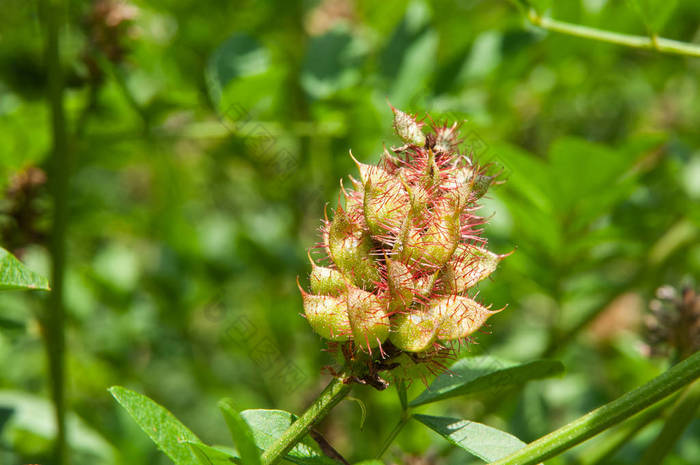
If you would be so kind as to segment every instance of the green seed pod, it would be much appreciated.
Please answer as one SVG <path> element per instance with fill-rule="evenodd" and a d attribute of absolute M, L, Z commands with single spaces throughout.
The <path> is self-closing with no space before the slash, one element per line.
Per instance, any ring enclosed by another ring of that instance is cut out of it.
<path fill-rule="evenodd" d="M 405 143 L 420 146 L 425 145 L 426 137 L 421 128 L 422 124 L 417 122 L 414 117 L 397 109 L 392 107 L 394 114 L 394 128 L 396 133 Z"/>
<path fill-rule="evenodd" d="M 425 300 L 434 292 L 435 285 L 439 276 L 439 272 L 435 272 L 428 274 L 424 275 L 415 280 L 415 285 L 416 295 L 421 298 Z"/>
<path fill-rule="evenodd" d="M 427 208 L 428 203 L 430 200 L 430 192 L 421 184 L 415 184 L 417 185 L 410 186 L 406 185 L 404 186 L 409 195 L 410 201 L 410 218 L 419 221 L 424 220 L 426 214 L 428 213 Z"/>
<path fill-rule="evenodd" d="M 346 288 L 345 280 L 341 272 L 335 269 L 319 266 L 315 264 L 310 254 L 308 256 L 312 266 L 312 271 L 310 275 L 310 286 L 313 293 L 320 295 L 337 296 L 344 292 Z"/>
<path fill-rule="evenodd" d="M 472 189 L 473 195 L 475 200 L 479 199 L 484 196 L 493 182 L 495 178 L 494 176 L 487 176 L 478 174 L 473 180 L 472 185 Z"/>
<path fill-rule="evenodd" d="M 436 270 L 442 267 L 451 257 L 459 243 L 460 235 L 460 208 L 453 206 L 453 202 L 443 202 L 437 205 L 425 231 L 420 228 L 415 227 L 408 233 L 407 240 L 402 252 L 405 260 L 413 262 L 423 270 Z"/>
<path fill-rule="evenodd" d="M 391 181 L 393 177 L 383 168 L 379 166 L 365 164 L 357 161 L 350 150 L 350 156 L 357 166 L 360 176 L 360 180 L 363 186 L 369 183 L 375 185 L 379 185 L 387 181 Z"/>
<path fill-rule="evenodd" d="M 364 187 L 364 208 L 365 220 L 370 231 L 373 236 L 379 236 L 381 241 L 382 235 L 400 230 L 404 219 L 410 208 L 410 204 L 409 197 L 398 179 L 392 178 L 374 184 L 369 179 Z"/>
<path fill-rule="evenodd" d="M 365 289 L 374 289 L 376 284 L 381 278 L 377 265 L 371 255 L 372 241 L 369 233 L 350 221 L 344 210 L 338 206 L 327 236 L 327 245 L 331 258 L 345 276 L 349 277 L 354 284 Z"/>
<path fill-rule="evenodd" d="M 387 271 L 388 275 L 388 282 L 390 293 L 390 303 L 389 307 L 391 312 L 410 306 L 413 301 L 413 280 L 409 268 L 403 263 L 399 261 L 386 258 Z"/>
<path fill-rule="evenodd" d="M 455 152 L 459 144 L 459 140 L 457 132 L 458 124 L 453 122 L 453 125 L 449 127 L 446 126 L 438 128 L 435 133 L 433 148 L 436 152 L 441 153 L 450 154 Z"/>
<path fill-rule="evenodd" d="M 353 338 L 359 346 L 369 348 L 376 347 L 386 340 L 389 335 L 390 321 L 384 307 L 377 296 L 364 290 L 352 287 L 348 287 L 347 294 L 347 312 L 352 330 Z"/>
<path fill-rule="evenodd" d="M 432 347 L 435 341 L 436 333 L 440 322 L 430 313 L 424 310 L 397 314 L 393 316 L 391 326 L 390 341 L 398 348 L 407 352 L 422 352 Z"/>
<path fill-rule="evenodd" d="M 329 349 L 343 359 L 344 372 L 350 371 L 353 378 L 375 386 L 386 386 L 376 378 L 381 371 L 393 370 L 396 377 L 425 377 L 440 365 L 439 359 L 450 353 L 449 343 L 469 337 L 495 313 L 465 295 L 468 290 L 493 272 L 503 256 L 488 251 L 477 225 L 484 221 L 473 213 L 478 209 L 477 201 L 494 181 L 466 156 L 459 153 L 458 125 L 433 125 L 429 134 L 423 134 L 423 124 L 410 115 L 393 108 L 395 133 L 405 142 L 403 146 L 384 149 L 377 166 L 361 163 L 353 158 L 359 169 L 359 180 L 351 177 L 352 189 L 341 187 L 345 202 L 335 210 L 332 220 L 325 219 L 323 226 L 323 245 L 331 262 L 326 268 L 313 263 L 310 278 L 312 295 L 302 292 L 306 315 L 314 331 L 333 342 Z M 477 248 L 472 243 L 484 244 Z"/>
<path fill-rule="evenodd" d="M 449 196 L 459 201 L 461 205 L 466 205 L 479 199 L 485 195 L 495 178 L 492 176 L 487 176 L 478 172 L 471 166 L 465 166 L 455 170 L 447 184 L 449 191 Z"/>
<path fill-rule="evenodd" d="M 345 296 L 340 297 L 311 295 L 301 290 L 303 299 L 303 304 L 307 320 L 314 331 L 322 337 L 331 341 L 347 341 L 351 339 L 352 334 L 352 330 L 347 312 L 347 300 Z"/>
<path fill-rule="evenodd" d="M 492 312 L 469 297 L 457 296 L 438 299 L 430 304 L 429 311 L 434 318 L 438 325 L 436 336 L 438 341 L 449 341 L 462 339 L 470 335 L 484 324 L 489 317 L 499 312 L 501 310 L 493 311 Z"/>
<path fill-rule="evenodd" d="M 437 291 L 442 294 L 462 294 L 482 280 L 486 278 L 493 273 L 504 256 L 493 253 L 485 249 L 481 249 L 467 244 L 459 244 L 452 259 L 444 266 L 440 274 Z"/>

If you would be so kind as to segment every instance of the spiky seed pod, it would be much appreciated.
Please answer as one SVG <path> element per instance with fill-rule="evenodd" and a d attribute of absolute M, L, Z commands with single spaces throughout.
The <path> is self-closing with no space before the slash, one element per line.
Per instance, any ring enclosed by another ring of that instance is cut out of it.
<path fill-rule="evenodd" d="M 313 260 L 309 253 L 309 259 L 312 266 L 312 271 L 310 275 L 310 283 L 311 291 L 315 294 L 321 295 L 336 296 L 341 295 L 346 289 L 345 279 L 342 273 L 336 269 L 318 266 Z"/>
<path fill-rule="evenodd" d="M 321 295 L 311 295 L 301 290 L 306 317 L 313 330 L 322 337 L 331 341 L 347 341 L 352 339 L 353 334 L 347 310 L 347 296 L 342 296 L 338 297 Z"/>
<path fill-rule="evenodd" d="M 354 340 L 369 349 L 376 347 L 386 340 L 389 334 L 389 317 L 386 311 L 386 305 L 374 294 L 348 285 L 347 292 L 347 311 Z"/>
<path fill-rule="evenodd" d="M 384 151 L 377 166 L 360 163 L 350 154 L 358 167 L 359 179 L 350 178 L 353 189 L 342 188 L 345 204 L 337 207 L 331 221 L 324 221 L 322 249 L 329 255 L 330 266 L 319 266 L 311 258 L 310 295 L 302 290 L 305 314 L 315 332 L 332 342 L 331 347 L 338 348 L 355 379 L 362 379 L 374 386 L 386 384 L 377 381 L 377 371 L 391 370 L 400 377 L 424 377 L 442 367 L 440 360 L 448 354 L 451 343 L 467 338 L 481 327 L 495 313 L 471 298 L 469 293 L 477 283 L 492 274 L 505 256 L 488 251 L 480 230 L 484 220 L 476 215 L 477 203 L 493 182 L 469 157 L 458 152 L 459 141 L 458 125 L 433 125 L 430 134 L 424 134 L 421 123 L 412 116 L 392 107 L 394 114 L 394 130 L 405 145 Z"/>

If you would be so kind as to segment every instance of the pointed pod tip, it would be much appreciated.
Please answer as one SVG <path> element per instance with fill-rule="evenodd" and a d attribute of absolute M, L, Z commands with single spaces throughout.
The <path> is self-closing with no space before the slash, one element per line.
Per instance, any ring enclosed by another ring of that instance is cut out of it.
<path fill-rule="evenodd" d="M 500 261 L 514 254 L 517 249 L 517 246 L 512 249 L 511 251 L 504 254 L 495 254 L 496 258 Z"/>
<path fill-rule="evenodd" d="M 361 175 L 362 173 L 362 168 L 363 164 L 357 160 L 355 156 L 353 155 L 352 150 L 349 150 L 349 155 L 354 162 L 358 168 L 358 169 L 360 172 Z"/>
<path fill-rule="evenodd" d="M 312 268 L 315 268 L 317 266 L 313 259 L 311 255 L 311 249 L 307 249 L 307 256 L 312 266 Z M 298 281 L 298 275 L 297 277 L 297 283 Z"/>
<path fill-rule="evenodd" d="M 300 284 L 299 277 L 297 274 L 296 278 L 296 282 L 299 290 L 302 295 L 302 297 L 303 299 L 307 297 L 309 294 L 309 293 L 305 291 L 301 285 Z"/>

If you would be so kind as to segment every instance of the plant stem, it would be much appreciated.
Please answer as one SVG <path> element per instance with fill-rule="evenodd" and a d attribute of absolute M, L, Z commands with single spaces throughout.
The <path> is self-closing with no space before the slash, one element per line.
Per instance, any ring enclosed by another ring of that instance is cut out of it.
<path fill-rule="evenodd" d="M 67 204 L 68 199 L 69 155 L 65 114 L 63 99 L 64 88 L 62 67 L 60 61 L 60 46 L 61 24 L 64 13 L 61 0 L 42 0 L 41 6 L 47 29 L 45 52 L 45 58 L 48 71 L 48 97 L 51 113 L 52 135 L 52 151 L 49 162 L 49 184 L 53 205 L 53 221 L 49 244 L 52 259 L 51 272 L 51 283 L 52 289 L 42 323 L 51 381 L 51 395 L 55 410 L 56 432 L 54 455 L 54 462 L 59 465 L 66 464 L 65 385 L 65 375 L 64 294 L 65 242 L 68 212 Z"/>
<path fill-rule="evenodd" d="M 546 30 L 588 39 L 636 48 L 657 51 L 663 53 L 674 54 L 700 58 L 700 45 L 653 36 L 652 37 L 625 34 L 593 28 L 586 26 L 564 22 L 541 16 L 531 8 L 527 15 L 528 20 L 534 25 Z"/>
<path fill-rule="evenodd" d="M 412 417 L 412 415 L 406 413 L 408 411 L 404 411 L 399 421 L 389 435 L 385 441 L 380 451 L 375 458 L 380 459 L 383 455 L 388 449 L 391 445 L 400 432 L 406 424 Z"/>
<path fill-rule="evenodd" d="M 582 452 L 577 463 L 580 465 L 600 465 L 609 463 L 611 458 L 626 444 L 650 424 L 662 417 L 663 412 L 677 396 L 674 395 L 669 397 L 645 410 L 621 425 L 614 430 L 607 433 L 603 439 Z"/>
<path fill-rule="evenodd" d="M 380 451 L 375 458 L 380 459 L 388 449 L 405 425 L 411 417 L 409 410 L 407 396 L 407 388 L 404 380 L 397 380 L 396 385 L 397 393 L 399 398 L 401 409 L 401 416 L 399 421 L 385 441 Z"/>
<path fill-rule="evenodd" d="M 669 395 L 700 377 L 700 351 L 696 353 L 642 386 L 562 427 L 504 458 L 492 463 L 491 465 L 528 465 L 535 464 L 555 456 L 572 447 L 590 438 L 633 415 Z"/>
<path fill-rule="evenodd" d="M 332 408 L 340 402 L 351 391 L 351 385 L 345 383 L 340 379 L 334 377 L 328 385 L 310 407 L 293 423 L 289 427 L 262 455 L 262 461 L 263 465 L 271 465 L 280 459 L 290 451 L 309 432 L 311 428 L 328 414 Z"/>
<path fill-rule="evenodd" d="M 694 418 L 696 412 L 700 406 L 700 381 L 697 381 L 686 388 L 678 401 L 671 411 L 666 420 L 662 430 L 651 445 L 647 449 L 640 462 L 640 465 L 650 465 L 663 463 L 665 456 L 669 453 L 688 425 Z"/>

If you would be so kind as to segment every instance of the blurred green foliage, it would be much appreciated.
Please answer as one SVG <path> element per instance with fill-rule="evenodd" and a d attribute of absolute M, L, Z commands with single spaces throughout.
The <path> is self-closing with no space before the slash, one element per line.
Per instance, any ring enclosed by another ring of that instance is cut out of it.
<path fill-rule="evenodd" d="M 166 405 L 206 443 L 230 445 L 228 431 L 216 408 L 219 397 L 233 397 L 240 408 L 279 408 L 299 413 L 326 381 L 319 371 L 332 362 L 302 317 L 295 277 L 307 275 L 306 249 L 314 245 L 326 201 L 331 209 L 339 195 L 339 179 L 354 171 L 348 148 L 362 161 L 377 161 L 384 144 L 395 144 L 387 98 L 394 106 L 438 118 L 464 119 L 465 148 L 507 180 L 484 202 L 491 248 L 500 253 L 516 250 L 480 290 L 483 300 L 507 307 L 465 351 L 526 361 L 546 355 L 564 361 L 567 377 L 531 383 L 523 392 L 444 402 L 425 409 L 424 413 L 473 418 L 512 433 L 527 442 L 646 381 L 672 363 L 645 357 L 642 324 L 646 303 L 661 284 L 682 285 L 700 277 L 700 62 L 545 32 L 530 27 L 509 2 L 461 1 L 374 2 L 366 0 L 255 2 L 133 0 L 137 11 L 112 38 L 99 33 L 91 2 L 69 2 L 61 56 L 68 72 L 66 102 L 73 155 L 67 279 L 69 402 L 72 463 L 163 464 L 168 460 L 114 403 L 105 388 L 115 384 L 128 386 Z M 35 270 L 49 274 L 45 236 L 52 216 L 43 171 L 50 142 L 41 15 L 34 2 L 4 0 L 0 17 L 0 203 L 0 242 Z M 35 316 L 45 296 L 3 292 L 0 303 L 0 463 L 47 463 L 52 429 L 44 356 Z M 544 5 L 552 18 L 639 35 L 650 29 L 666 37 L 689 41 L 700 32 L 700 4 L 690 0 L 669 3 L 649 17 L 646 2 L 575 0 Z M 366 422 L 357 403 L 343 402 L 321 426 L 333 446 L 354 461 L 375 456 L 401 408 L 394 395 L 360 387 L 353 392 L 367 406 Z M 397 463 L 470 463 L 473 459 L 411 422 L 384 458 Z M 700 422 L 694 421 L 665 463 L 690 464 L 700 456 Z M 612 463 L 634 464 L 662 425 L 655 423 L 623 447 Z M 550 462 L 571 464 L 592 442 Z M 290 391 L 281 376 L 297 379 Z"/>

